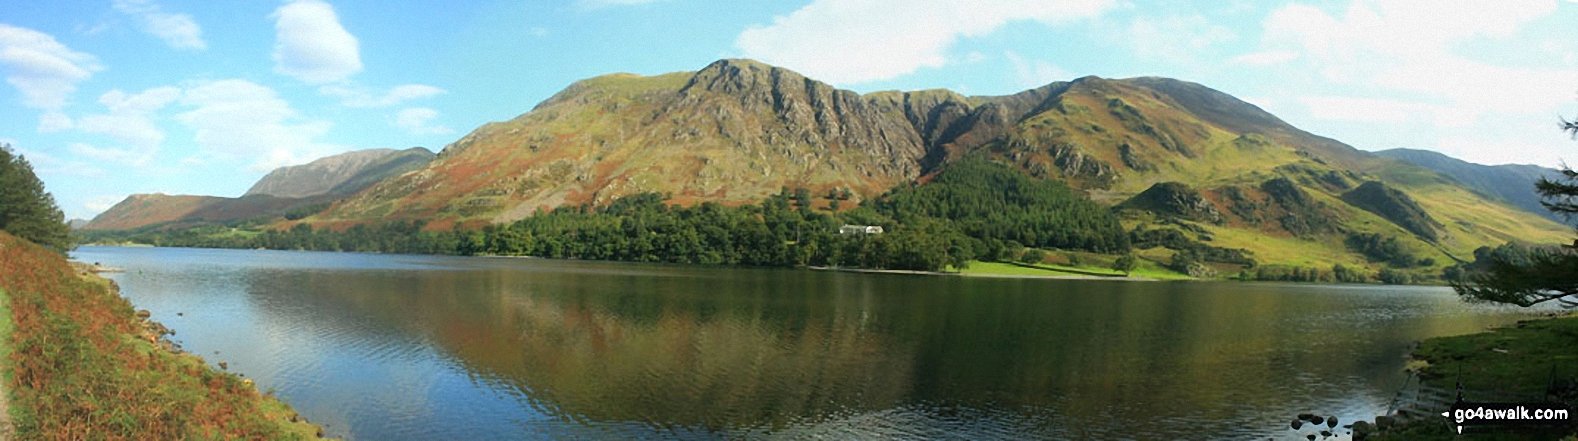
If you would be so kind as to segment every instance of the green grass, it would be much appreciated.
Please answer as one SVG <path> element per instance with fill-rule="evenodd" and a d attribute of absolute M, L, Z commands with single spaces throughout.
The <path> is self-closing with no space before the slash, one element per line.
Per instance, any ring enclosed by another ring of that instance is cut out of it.
<path fill-rule="evenodd" d="M 1564 384 L 1568 391 L 1565 398 L 1570 408 L 1575 398 L 1571 395 L 1578 379 L 1578 327 L 1578 315 L 1563 318 L 1525 321 L 1512 326 L 1475 334 L 1427 339 L 1414 352 L 1414 357 L 1424 361 L 1419 373 L 1427 385 L 1452 390 L 1460 378 L 1466 390 L 1489 391 L 1539 397 L 1544 395 L 1548 386 L 1554 381 L 1560 389 Z M 1389 430 L 1375 440 L 1440 440 L 1469 439 L 1473 440 L 1576 439 L 1572 433 L 1542 433 L 1507 431 L 1459 436 L 1445 425 L 1422 422 L 1415 422 Z"/>
<path fill-rule="evenodd" d="M 7 395 L 3 398 L 8 402 L 12 402 L 10 389 L 9 385 L 13 384 L 13 369 L 9 361 L 12 350 L 11 339 L 15 324 L 11 314 L 10 303 L 10 297 L 4 289 L 0 289 L 0 379 L 6 387 L 0 388 Z M 15 415 L 6 415 L 8 421 L 15 421 Z M 15 406 L 10 406 L 7 411 L 15 410 Z"/>
<path fill-rule="evenodd" d="M 4 288 L 10 334 L 1 345 L 11 352 L 5 357 L 12 414 L 18 439 L 311 439 L 319 429 L 304 422 L 291 422 L 291 413 L 273 397 L 258 392 L 251 382 L 208 366 L 200 357 L 156 347 L 157 336 L 138 319 L 130 302 L 112 291 L 110 281 L 93 275 L 79 275 L 60 255 L 0 232 L 0 288 Z"/>
<path fill-rule="evenodd" d="M 1080 266 L 1076 267 L 1054 264 L 1029 265 L 1020 263 L 988 262 L 972 261 L 969 267 L 959 272 L 965 275 L 1047 276 L 1072 276 L 1123 277 L 1124 274 L 1108 268 L 1092 266 Z M 1187 280 L 1193 278 L 1161 268 L 1153 263 L 1141 260 L 1141 264 L 1128 276 L 1167 280 Z"/>
<path fill-rule="evenodd" d="M 1578 319 L 1578 315 L 1565 318 L 1525 321 L 1513 326 L 1476 334 L 1429 339 L 1422 342 L 1413 355 L 1429 363 L 1421 371 L 1421 376 L 1441 387 L 1453 387 L 1461 367 L 1463 385 L 1467 389 L 1542 395 L 1551 379 L 1553 365 L 1558 378 L 1578 379 Z"/>

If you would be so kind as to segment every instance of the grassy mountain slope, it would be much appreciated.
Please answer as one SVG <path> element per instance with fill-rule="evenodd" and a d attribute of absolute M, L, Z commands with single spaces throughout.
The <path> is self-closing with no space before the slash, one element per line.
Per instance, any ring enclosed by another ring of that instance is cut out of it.
<path fill-rule="evenodd" d="M 898 183 L 919 176 L 925 142 L 898 113 L 874 106 L 852 92 L 837 90 L 787 70 L 748 61 L 722 60 L 697 73 L 677 73 L 651 77 L 617 74 L 580 81 L 512 121 L 487 124 L 446 148 L 433 163 L 419 172 L 385 181 L 330 209 L 319 221 L 356 221 L 389 217 L 449 221 L 502 222 L 523 218 L 542 208 L 589 203 L 601 204 L 622 196 L 648 191 L 670 193 L 678 203 L 708 200 L 736 203 L 755 202 L 787 185 L 804 186 L 821 193 L 829 189 L 852 189 L 856 195 L 875 195 Z"/>
<path fill-rule="evenodd" d="M 349 152 L 320 159 L 304 165 L 283 167 L 269 173 L 240 198 L 153 194 L 133 194 L 82 226 L 86 230 L 128 230 L 149 227 L 177 227 L 281 216 L 293 210 L 317 211 L 335 199 L 354 193 L 386 178 L 416 169 L 430 161 L 434 153 L 421 147 L 404 150 L 378 149 Z"/>
<path fill-rule="evenodd" d="M 243 196 L 266 195 L 284 198 L 303 198 L 327 194 L 348 195 L 371 185 L 384 178 L 418 168 L 436 155 L 425 148 L 415 147 L 407 150 L 372 149 L 349 152 L 319 159 L 307 164 L 277 168 L 255 183 Z"/>
<path fill-rule="evenodd" d="M 1564 222 L 1559 216 L 1544 209 L 1539 195 L 1534 190 L 1534 183 L 1541 178 L 1557 178 L 1558 170 L 1532 165 L 1511 164 L 1490 166 L 1472 163 L 1454 158 L 1432 151 L 1400 148 L 1374 152 L 1375 155 L 1398 159 L 1437 172 L 1458 182 L 1477 192 L 1503 200 L 1521 209 L 1544 216 L 1555 221 Z"/>
<path fill-rule="evenodd" d="M 944 90 L 860 94 L 839 90 L 787 70 L 747 60 L 720 60 L 698 71 L 651 76 L 616 74 L 580 81 L 511 121 L 486 124 L 449 146 L 423 169 L 385 180 L 306 221 L 331 227 L 393 219 L 429 220 L 428 229 L 513 221 L 558 206 L 605 203 L 622 196 L 651 191 L 671 195 L 675 204 L 715 201 L 731 204 L 755 202 L 786 187 L 808 187 L 814 195 L 849 188 L 857 202 L 913 180 L 923 182 L 965 157 L 978 157 L 1016 167 L 1037 178 L 1065 181 L 1102 203 L 1114 206 L 1160 183 L 1178 182 L 1198 193 L 1197 208 L 1220 214 L 1220 219 L 1180 219 L 1217 246 L 1247 249 L 1263 262 L 1294 261 L 1364 264 L 1370 260 L 1346 245 L 1352 235 L 1377 234 L 1398 238 L 1405 249 L 1443 265 L 1477 247 L 1511 241 L 1558 242 L 1567 232 L 1563 226 L 1479 193 L 1428 169 L 1362 152 L 1335 140 L 1307 133 L 1252 105 L 1199 84 L 1162 78 L 1109 79 L 1087 77 L 1002 96 L 968 97 Z M 1125 217 L 1129 228 L 1174 217 L 1141 207 L 1139 215 Z M 1395 217 L 1387 207 L 1411 207 L 1408 217 Z M 1375 190 L 1384 198 L 1342 197 Z"/>

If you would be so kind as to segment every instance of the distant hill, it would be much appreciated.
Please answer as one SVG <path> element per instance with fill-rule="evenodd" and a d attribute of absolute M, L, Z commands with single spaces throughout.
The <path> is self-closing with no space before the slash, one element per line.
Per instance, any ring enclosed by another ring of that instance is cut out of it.
<path fill-rule="evenodd" d="M 614 74 L 579 81 L 512 120 L 485 124 L 450 145 L 422 169 L 380 182 L 303 221 L 330 228 L 392 220 L 422 220 L 432 230 L 510 222 L 555 207 L 606 204 L 619 197 L 651 191 L 667 195 L 670 203 L 753 203 L 784 188 L 805 187 L 814 195 L 850 192 L 850 206 L 911 183 L 923 184 L 963 158 L 982 158 L 1014 167 L 1036 178 L 1063 181 L 1106 205 L 1125 203 L 1127 229 L 1151 224 L 1182 229 L 1215 247 L 1246 249 L 1262 262 L 1330 267 L 1332 263 L 1366 264 L 1369 260 L 1347 245 L 1349 236 L 1363 233 L 1399 238 L 1403 249 L 1445 265 L 1479 247 L 1512 241 L 1555 242 L 1570 232 L 1560 225 L 1489 196 L 1430 169 L 1360 151 L 1338 141 L 1308 133 L 1247 102 L 1200 84 L 1165 78 L 1110 79 L 1086 77 L 1001 96 L 966 96 L 946 90 L 891 91 L 862 94 L 838 89 L 789 70 L 749 60 L 719 60 L 697 71 L 649 76 Z M 1166 259 L 1161 251 L 1147 251 L 1151 259 Z"/>
<path fill-rule="evenodd" d="M 390 149 L 372 149 L 349 152 L 320 159 L 303 165 L 281 167 L 272 171 L 253 185 L 243 196 L 266 195 L 285 198 L 302 198 L 332 193 L 343 195 L 353 193 L 373 184 L 380 179 L 418 168 L 433 158 L 436 154 L 424 148 L 417 147 L 398 151 Z"/>
<path fill-rule="evenodd" d="M 419 168 L 435 156 L 430 150 L 418 147 L 405 150 L 379 149 L 355 151 L 320 159 L 305 165 L 282 167 L 269 173 L 240 198 L 183 195 L 141 194 L 132 195 L 80 227 L 86 230 L 128 230 L 154 226 L 188 226 L 205 223 L 219 223 L 286 216 L 303 216 L 322 209 L 335 199 L 357 192 L 380 180 Z"/>
<path fill-rule="evenodd" d="M 67 221 L 69 227 L 74 230 L 79 229 L 88 224 L 88 220 L 78 218 L 74 218 Z"/>
<path fill-rule="evenodd" d="M 695 71 L 648 76 L 612 74 L 579 81 L 512 120 L 483 124 L 410 172 L 381 174 L 379 179 L 340 179 L 357 159 L 281 172 L 247 198 L 272 198 L 268 194 L 305 194 L 354 182 L 375 182 L 346 196 L 316 195 L 302 223 L 330 229 L 392 221 L 420 221 L 430 231 L 513 222 L 556 207 L 602 206 L 625 196 L 654 192 L 681 206 L 712 202 L 728 205 L 755 203 L 788 189 L 805 188 L 810 195 L 837 194 L 842 209 L 929 183 L 960 163 L 996 162 L 1036 179 L 1061 181 L 1092 200 L 1118 209 L 1124 229 L 1161 245 L 1137 251 L 1142 258 L 1164 263 L 1182 251 L 1214 263 L 1252 262 L 1331 268 L 1334 263 L 1372 267 L 1377 263 L 1362 245 L 1394 237 L 1388 246 L 1419 259 L 1391 259 L 1417 271 L 1437 271 L 1479 247 L 1517 241 L 1553 243 L 1567 239 L 1570 229 L 1425 167 L 1360 151 L 1338 141 L 1308 133 L 1247 102 L 1200 84 L 1157 77 L 1118 79 L 1085 77 L 1000 96 L 965 96 L 948 90 L 888 91 L 863 94 L 836 88 L 786 69 L 748 60 L 720 60 Z M 205 207 L 182 219 L 218 219 Z M 809 209 L 828 210 L 832 198 L 816 197 Z"/>
<path fill-rule="evenodd" d="M 1558 215 L 1547 210 L 1540 204 L 1541 199 L 1533 186 L 1541 177 L 1555 179 L 1560 176 L 1557 170 L 1540 166 L 1516 164 L 1488 166 L 1460 160 L 1434 151 L 1399 148 L 1375 152 L 1376 155 L 1402 160 L 1435 171 L 1483 194 L 1497 198 L 1529 212 L 1541 215 L 1558 222 L 1568 222 Z"/>

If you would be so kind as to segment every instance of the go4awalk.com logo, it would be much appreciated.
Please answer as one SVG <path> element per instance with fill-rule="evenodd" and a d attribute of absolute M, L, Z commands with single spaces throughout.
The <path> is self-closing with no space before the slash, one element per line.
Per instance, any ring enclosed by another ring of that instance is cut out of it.
<path fill-rule="evenodd" d="M 1464 427 L 1483 426 L 1520 426 L 1549 427 L 1568 426 L 1574 424 L 1570 410 L 1562 403 L 1470 403 L 1459 399 L 1448 412 L 1442 412 L 1442 416 L 1452 420 L 1459 434 L 1463 433 Z"/>

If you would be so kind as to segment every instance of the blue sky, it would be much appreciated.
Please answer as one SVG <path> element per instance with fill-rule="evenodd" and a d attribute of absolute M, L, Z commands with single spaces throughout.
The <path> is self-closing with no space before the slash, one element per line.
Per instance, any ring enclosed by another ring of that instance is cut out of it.
<path fill-rule="evenodd" d="M 1578 145 L 1555 128 L 1559 117 L 1578 118 L 1578 0 L 1417 1 L 1383 0 L 1220 1 L 818 0 L 763 2 L 680 0 L 449 1 L 300 0 L 296 1 L 63 0 L 47 2 L 0 2 L 0 137 L 30 160 L 69 217 L 90 218 L 133 192 L 238 196 L 271 168 L 356 149 L 422 146 L 437 150 L 485 122 L 512 119 L 577 79 L 613 72 L 651 74 L 698 69 L 719 58 L 747 57 L 770 62 L 855 91 L 944 88 L 977 95 L 1004 94 L 1086 74 L 1116 78 L 1155 75 L 1199 82 L 1255 103 L 1301 128 L 1369 150 L 1403 147 L 1431 149 L 1476 162 L 1555 165 L 1578 158 Z"/>

